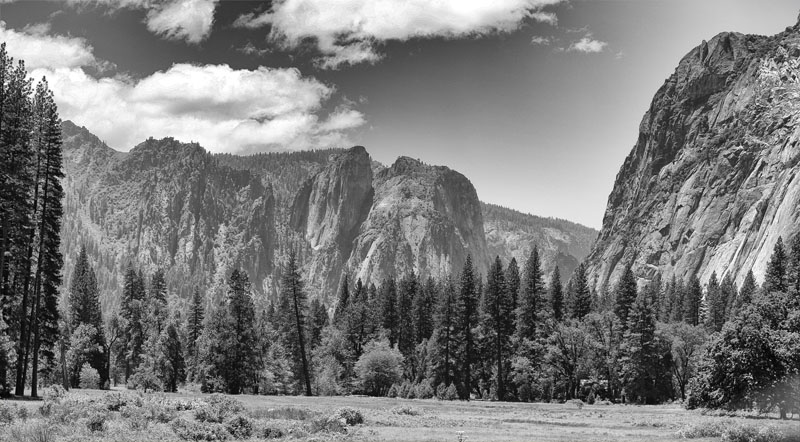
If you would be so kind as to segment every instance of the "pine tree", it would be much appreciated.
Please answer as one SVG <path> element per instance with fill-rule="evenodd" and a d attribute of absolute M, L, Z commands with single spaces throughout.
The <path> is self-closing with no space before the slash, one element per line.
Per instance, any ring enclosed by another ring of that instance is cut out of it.
<path fill-rule="evenodd" d="M 645 287 L 644 292 L 647 297 L 656 318 L 658 318 L 658 314 L 664 302 L 664 288 L 662 282 L 662 278 L 660 273 L 656 273 Z"/>
<path fill-rule="evenodd" d="M 699 279 L 696 276 L 691 278 L 685 289 L 683 304 L 683 321 L 694 326 L 699 325 L 701 317 L 702 291 Z"/>
<path fill-rule="evenodd" d="M 190 358 L 194 357 L 197 353 L 197 343 L 203 331 L 205 314 L 205 300 L 201 295 L 199 290 L 195 288 L 189 310 L 187 320 L 187 348 Z"/>
<path fill-rule="evenodd" d="M 160 338 L 160 349 L 159 368 L 160 376 L 166 392 L 177 392 L 177 385 L 185 379 L 185 363 L 183 351 L 180 338 L 177 327 L 174 323 L 170 323 L 166 328 Z"/>
<path fill-rule="evenodd" d="M 635 277 L 632 270 L 631 265 L 627 265 L 622 275 L 615 288 L 615 306 L 614 311 L 623 326 L 623 332 L 627 327 L 627 320 L 630 309 L 637 297 L 637 285 Z"/>
<path fill-rule="evenodd" d="M 413 315 L 415 343 L 418 344 L 424 340 L 430 338 L 433 332 L 433 317 L 435 305 L 435 300 L 437 297 L 437 285 L 435 281 L 432 277 L 428 277 L 424 285 L 419 291 L 413 302 Z"/>
<path fill-rule="evenodd" d="M 519 267 L 516 259 L 512 257 L 507 268 L 505 277 L 508 290 L 512 300 L 512 305 L 513 317 L 512 321 L 516 330 L 516 312 L 519 305 L 519 298 L 521 286 L 521 280 Z"/>
<path fill-rule="evenodd" d="M 551 277 L 549 289 L 550 301 L 554 319 L 558 322 L 562 321 L 564 317 L 564 299 L 562 283 L 561 282 L 560 271 L 558 265 L 554 269 Z"/>
<path fill-rule="evenodd" d="M 684 303 L 686 299 L 687 287 L 683 280 L 676 280 L 676 278 L 673 274 L 673 295 L 672 308 L 670 316 L 672 322 L 680 322 L 684 321 Z"/>
<path fill-rule="evenodd" d="M 671 315 L 676 295 L 676 278 L 674 273 L 672 277 L 664 286 L 663 293 L 663 300 L 657 313 L 657 317 L 658 321 L 666 323 L 670 322 L 672 320 Z"/>
<path fill-rule="evenodd" d="M 522 291 L 517 311 L 516 326 L 516 331 L 517 339 L 521 340 L 526 339 L 532 341 L 537 338 L 537 328 L 543 320 L 546 310 L 546 303 L 544 299 L 544 294 L 546 290 L 543 280 L 543 275 L 541 269 L 541 265 L 537 247 L 533 247 L 529 258 L 525 265 L 522 284 Z"/>
<path fill-rule="evenodd" d="M 162 269 L 158 269 L 153 275 L 150 282 L 148 304 L 150 316 L 149 319 L 152 328 L 151 333 L 160 337 L 162 331 L 168 315 L 167 308 L 167 290 L 164 272 Z"/>
<path fill-rule="evenodd" d="M 592 296 L 588 286 L 585 264 L 581 263 L 576 269 L 572 279 L 572 285 L 574 293 L 572 296 L 571 317 L 574 319 L 581 319 L 592 311 Z"/>
<path fill-rule="evenodd" d="M 381 326 L 387 331 L 389 340 L 391 346 L 396 346 L 398 339 L 398 331 L 399 323 L 397 305 L 397 288 L 394 278 L 390 278 L 382 282 L 379 292 L 381 312 Z"/>
<path fill-rule="evenodd" d="M 787 269 L 787 281 L 789 293 L 794 295 L 797 302 L 800 297 L 800 232 L 796 232 L 790 246 L 790 251 Z"/>
<path fill-rule="evenodd" d="M 223 375 L 226 379 L 227 389 L 230 394 L 241 394 L 247 386 L 251 386 L 257 369 L 256 365 L 257 361 L 256 354 L 253 347 L 257 340 L 255 333 L 255 311 L 249 279 L 246 273 L 235 269 L 230 275 L 226 302 L 228 318 L 229 338 L 227 342 L 227 359 L 226 368 Z"/>
<path fill-rule="evenodd" d="M 398 284 L 397 297 L 397 316 L 398 320 L 397 337 L 397 342 L 398 348 L 403 355 L 408 366 L 413 366 L 413 355 L 416 344 L 414 333 L 413 306 L 418 290 L 418 282 L 417 277 L 414 272 L 410 272 L 403 277 Z"/>
<path fill-rule="evenodd" d="M 82 247 L 74 268 L 69 291 L 69 307 L 71 319 L 70 330 L 75 332 L 83 325 L 91 328 L 92 332 L 85 335 L 93 337 L 92 350 L 84 354 L 86 359 L 76 362 L 77 366 L 82 366 L 84 362 L 88 362 L 101 375 L 101 383 L 105 383 L 108 371 L 105 365 L 107 358 L 100 350 L 106 347 L 99 295 L 95 273 L 88 260 L 88 256 L 84 246 Z"/>
<path fill-rule="evenodd" d="M 121 353 L 117 359 L 124 363 L 124 373 L 126 382 L 139 366 L 145 339 L 145 331 L 143 326 L 144 318 L 145 287 L 142 274 L 136 272 L 130 264 L 125 272 L 120 314 L 125 325 L 121 341 Z"/>
<path fill-rule="evenodd" d="M 295 253 L 291 252 L 288 257 L 288 261 L 283 273 L 281 288 L 280 310 L 287 319 L 284 329 L 284 335 L 286 340 L 292 344 L 287 347 L 291 348 L 295 361 L 296 371 L 300 376 L 299 382 L 305 386 L 305 393 L 308 397 L 312 395 L 309 365 L 306 346 L 306 332 L 305 328 L 307 307 L 307 300 L 302 279 L 300 275 Z"/>
<path fill-rule="evenodd" d="M 457 309 L 455 303 L 457 299 L 456 289 L 455 285 L 449 276 L 443 286 L 442 295 L 439 299 L 436 308 L 434 340 L 438 351 L 439 358 L 435 361 L 434 366 L 440 384 L 448 386 L 453 382 L 455 375 L 456 358 L 457 348 L 459 344 L 458 337 L 458 326 Z"/>
<path fill-rule="evenodd" d="M 626 395 L 630 401 L 651 404 L 660 402 L 668 397 L 671 393 L 671 359 L 670 344 L 656 336 L 656 326 L 655 315 L 648 296 L 643 292 L 630 307 L 626 330 L 623 343 L 622 374 L 622 380 Z"/>
<path fill-rule="evenodd" d="M 461 344 L 459 364 L 464 375 L 460 395 L 461 399 L 469 400 L 472 389 L 472 366 L 477 359 L 475 341 L 472 329 L 478 324 L 478 305 L 479 299 L 478 282 L 472 262 L 471 254 L 466 259 L 460 276 L 459 293 L 456 301 L 457 309 L 456 317 L 457 324 L 456 328 Z"/>
<path fill-rule="evenodd" d="M 324 304 L 317 298 L 316 298 L 311 301 L 309 311 L 307 328 L 308 334 L 309 349 L 312 350 L 318 346 L 321 342 L 323 329 L 328 326 L 329 322 L 328 314 Z"/>
<path fill-rule="evenodd" d="M 513 300 L 511 294 L 509 293 L 501 260 L 498 255 L 490 268 L 487 277 L 487 283 L 483 298 L 484 326 L 489 335 L 496 359 L 496 376 L 497 400 L 506 400 L 506 379 L 507 373 L 505 369 L 507 354 L 510 348 L 510 338 L 514 331 L 512 318 L 513 314 Z"/>
<path fill-rule="evenodd" d="M 339 325 L 350 302 L 350 296 L 349 277 L 347 273 L 344 273 L 342 277 L 340 288 L 338 293 L 337 302 L 334 312 L 333 318 L 333 322 L 335 325 Z"/>
<path fill-rule="evenodd" d="M 782 239 L 780 236 L 775 245 L 765 274 L 764 287 L 765 291 L 770 292 L 774 291 L 781 292 L 786 292 L 788 288 L 787 279 L 787 268 L 788 260 L 783 243 Z"/>
<path fill-rule="evenodd" d="M 744 306 L 748 305 L 752 302 L 757 290 L 755 279 L 751 269 L 746 276 L 733 303 L 729 317 L 733 318 L 735 316 L 742 310 Z"/>

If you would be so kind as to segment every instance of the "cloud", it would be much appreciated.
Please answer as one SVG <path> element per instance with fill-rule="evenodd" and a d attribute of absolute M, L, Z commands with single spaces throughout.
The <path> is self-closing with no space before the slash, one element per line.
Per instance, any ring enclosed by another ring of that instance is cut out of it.
<path fill-rule="evenodd" d="M 313 78 L 305 77 L 296 69 L 260 68 L 252 70 L 234 69 L 227 65 L 200 65 L 180 64 L 138 80 L 122 76 L 96 78 L 88 74 L 86 68 L 103 63 L 94 57 L 91 47 L 82 39 L 35 34 L 7 29 L 0 21 L 0 36 L 8 42 L 9 53 L 15 57 L 27 60 L 31 76 L 36 79 L 46 76 L 55 96 L 61 117 L 85 126 L 114 148 L 126 150 L 151 136 L 159 138 L 170 136 L 185 142 L 196 141 L 211 151 L 241 152 L 338 146 L 349 144 L 349 132 L 365 123 L 364 116 L 348 101 L 326 116 L 325 108 L 332 99 L 336 89 Z"/>
<path fill-rule="evenodd" d="M 531 40 L 531 45 L 545 46 L 549 45 L 553 43 L 553 38 L 551 37 L 533 36 Z"/>
<path fill-rule="evenodd" d="M 246 45 L 242 47 L 234 48 L 239 52 L 248 55 L 260 57 L 267 54 L 271 52 L 268 48 L 262 49 L 255 46 L 252 42 L 248 41 Z"/>
<path fill-rule="evenodd" d="M 458 38 L 484 35 L 489 33 L 514 31 L 527 19 L 552 24 L 556 24 L 556 15 L 542 10 L 546 6 L 559 3 L 563 0 L 409 0 L 402 2 L 391 0 L 284 0 L 275 2 L 271 10 L 259 14 L 251 13 L 240 16 L 235 22 L 235 26 L 253 29 L 271 25 L 271 37 L 289 48 L 297 46 L 307 38 L 315 38 L 323 57 L 319 64 L 326 68 L 336 68 L 342 65 L 377 61 L 380 57 L 375 48 L 375 44 L 388 40 L 406 40 L 417 37 L 437 37 Z"/>
<path fill-rule="evenodd" d="M 592 38 L 590 34 L 581 39 L 571 44 L 567 51 L 571 52 L 594 53 L 598 53 L 603 52 L 609 43 L 598 40 Z"/>
<path fill-rule="evenodd" d="M 95 6 L 108 8 L 112 10 L 125 9 L 138 9 L 147 11 L 145 23 L 149 31 L 164 38 L 176 40 L 183 40 L 189 43 L 197 44 L 203 41 L 210 35 L 214 20 L 214 13 L 219 0 L 66 0 L 70 4 L 76 6 Z"/>
<path fill-rule="evenodd" d="M 206 39 L 211 32 L 214 19 L 214 13 L 218 0 L 174 0 L 160 7 L 150 10 L 147 15 L 146 22 L 148 30 L 156 34 L 172 39 L 181 39 L 196 44 Z"/>

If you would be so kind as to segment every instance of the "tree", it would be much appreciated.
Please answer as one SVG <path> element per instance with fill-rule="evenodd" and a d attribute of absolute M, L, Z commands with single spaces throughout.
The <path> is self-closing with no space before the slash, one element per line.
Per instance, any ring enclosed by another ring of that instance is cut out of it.
<path fill-rule="evenodd" d="M 305 342 L 306 338 L 305 321 L 307 309 L 307 300 L 302 279 L 300 275 L 295 253 L 291 251 L 283 273 L 280 296 L 280 311 L 290 319 L 284 327 L 284 337 L 290 344 L 296 365 L 299 365 L 301 380 L 305 386 L 305 393 L 308 397 L 312 395 L 310 374 Z"/>
<path fill-rule="evenodd" d="M 516 328 L 517 326 L 516 335 L 519 340 L 526 339 L 533 342 L 537 337 L 537 326 L 542 322 L 545 317 L 545 307 L 544 294 L 546 289 L 543 281 L 543 277 L 540 260 L 537 247 L 533 247 L 530 256 L 525 265 L 522 286 L 522 291 L 517 311 Z"/>
<path fill-rule="evenodd" d="M 592 296 L 588 286 L 585 264 L 580 263 L 573 274 L 572 282 L 573 292 L 572 296 L 571 315 L 572 319 L 581 319 L 589 313 L 591 312 L 592 300 Z"/>
<path fill-rule="evenodd" d="M 418 292 L 418 282 L 417 277 L 413 271 L 405 275 L 400 281 L 398 285 L 397 296 L 397 316 L 398 320 L 397 335 L 397 344 L 398 348 L 403 355 L 407 364 L 413 364 L 413 355 L 416 344 L 414 333 L 413 310 L 413 304 Z"/>
<path fill-rule="evenodd" d="M 196 370 L 199 364 L 198 357 L 198 341 L 202 335 L 203 331 L 205 314 L 205 301 L 196 287 L 193 294 L 187 318 L 186 329 L 187 327 L 187 343 L 186 348 L 190 363 L 192 377 L 196 374 Z"/>
<path fill-rule="evenodd" d="M 521 280 L 519 267 L 516 260 L 513 256 L 506 269 L 506 273 L 505 277 L 507 286 L 512 302 L 512 310 L 514 313 L 512 321 L 516 330 L 516 312 L 519 305 L 519 298 L 521 286 Z"/>
<path fill-rule="evenodd" d="M 562 283 L 561 282 L 560 271 L 558 266 L 556 266 L 553 271 L 550 282 L 549 290 L 551 306 L 553 313 L 553 318 L 558 322 L 562 321 L 564 317 L 564 299 Z"/>
<path fill-rule="evenodd" d="M 706 294 L 706 303 L 708 308 L 705 325 L 709 332 L 713 332 L 720 331 L 726 319 L 725 314 L 725 302 L 717 276 L 716 272 L 712 272 L 707 285 Z"/>
<path fill-rule="evenodd" d="M 455 304 L 457 297 L 455 284 L 449 276 L 443 284 L 442 293 L 436 307 L 435 330 L 431 340 L 436 348 L 433 366 L 436 380 L 445 385 L 450 385 L 455 377 L 456 355 L 459 343 L 458 338 L 458 312 Z"/>
<path fill-rule="evenodd" d="M 628 314 L 633 304 L 637 298 L 637 283 L 630 264 L 625 267 L 622 275 L 615 288 L 615 304 L 614 311 L 623 327 L 623 330 L 627 329 Z"/>
<path fill-rule="evenodd" d="M 787 277 L 788 258 L 781 237 L 779 237 L 775 245 L 769 262 L 766 271 L 764 283 L 764 289 L 767 291 L 787 292 L 788 288 Z"/>
<path fill-rule="evenodd" d="M 458 297 L 456 301 L 457 310 L 456 317 L 457 324 L 456 329 L 461 345 L 459 363 L 464 376 L 460 395 L 461 399 L 469 400 L 472 389 L 472 364 L 476 361 L 475 346 L 475 338 L 473 334 L 473 329 L 478 323 L 478 299 L 479 295 L 477 278 L 473 267 L 471 255 L 467 255 L 460 277 Z"/>
<path fill-rule="evenodd" d="M 488 271 L 486 288 L 483 299 L 484 325 L 491 339 L 495 356 L 496 368 L 495 378 L 498 400 L 505 400 L 506 396 L 505 379 L 507 375 L 505 368 L 507 356 L 506 352 L 510 350 L 510 338 L 514 331 L 513 326 L 513 300 L 508 290 L 505 278 L 505 273 L 498 255 Z"/>
<path fill-rule="evenodd" d="M 170 323 L 165 329 L 160 341 L 160 350 L 161 356 L 159 361 L 160 377 L 166 391 L 169 392 L 177 392 L 177 385 L 185 379 L 185 362 L 179 334 L 177 328 L 174 323 Z"/>
<path fill-rule="evenodd" d="M 702 290 L 699 279 L 696 276 L 689 279 L 688 285 L 685 288 L 683 300 L 683 321 L 693 326 L 700 324 L 700 313 L 702 298 Z"/>
<path fill-rule="evenodd" d="M 145 293 L 144 280 L 142 274 L 135 271 L 130 263 L 125 274 L 121 302 L 120 316 L 124 319 L 125 329 L 122 336 L 120 353 L 118 360 L 123 361 L 125 378 L 126 382 L 139 365 L 145 338 L 144 321 L 144 307 Z"/>
<path fill-rule="evenodd" d="M 800 297 L 800 232 L 796 232 L 790 246 L 790 253 L 787 268 L 787 281 L 789 293 L 793 294 L 796 298 Z"/>
<path fill-rule="evenodd" d="M 355 370 L 362 391 L 368 395 L 377 396 L 386 396 L 392 385 L 400 381 L 402 376 L 403 356 L 398 350 L 394 348 L 385 340 L 371 341 L 365 346 L 365 350 L 356 363 Z"/>
<path fill-rule="evenodd" d="M 730 317 L 733 317 L 742 310 L 744 306 L 749 305 L 752 301 L 756 293 L 757 289 L 754 276 L 751 269 L 747 274 L 738 293 L 731 309 Z"/>
<path fill-rule="evenodd" d="M 398 340 L 398 331 L 399 323 L 397 305 L 397 288 L 394 278 L 390 278 L 382 282 L 379 292 L 381 312 L 381 322 L 382 326 L 388 333 L 390 345 L 394 346 Z"/>
<path fill-rule="evenodd" d="M 164 272 L 162 269 L 158 269 L 152 276 L 149 291 L 148 308 L 150 327 L 150 333 L 156 336 L 160 336 L 166 322 L 168 313 L 167 310 L 167 290 Z"/>
<path fill-rule="evenodd" d="M 435 300 L 438 292 L 436 282 L 432 277 L 428 277 L 424 285 L 419 291 L 413 302 L 413 314 L 414 328 L 415 344 L 418 344 L 424 340 L 430 338 L 433 332 L 433 316 L 435 308 Z"/>
<path fill-rule="evenodd" d="M 308 336 L 309 346 L 312 350 L 320 344 L 323 330 L 329 323 L 329 319 L 327 311 L 324 304 L 317 298 L 316 298 L 311 301 L 309 311 L 307 328 L 308 332 Z"/>
<path fill-rule="evenodd" d="M 83 336 L 90 336 L 95 340 L 81 355 L 80 365 L 87 361 L 101 376 L 101 383 L 105 384 L 108 372 L 104 365 L 108 358 L 102 352 L 107 347 L 104 332 L 104 324 L 102 318 L 96 277 L 93 269 L 88 261 L 88 256 L 83 246 L 77 259 L 70 284 L 70 288 L 68 297 L 71 323 L 70 329 L 76 331 L 83 325 L 91 327 L 91 334 L 87 333 Z M 77 382 L 72 384 L 77 387 Z M 80 369 L 76 365 L 76 370 Z"/>
<path fill-rule="evenodd" d="M 544 359 L 564 389 L 567 400 L 574 398 L 579 384 L 579 374 L 585 370 L 586 356 L 589 350 L 587 335 L 576 320 L 570 320 L 555 324 L 552 334 L 547 339 L 547 351 Z"/>
<path fill-rule="evenodd" d="M 223 376 L 226 378 L 228 392 L 232 394 L 239 394 L 255 379 L 256 365 L 257 361 L 253 346 L 257 340 L 255 332 L 255 311 L 248 277 L 244 271 L 234 270 L 230 275 L 226 301 L 227 307 L 228 331 L 226 341 L 228 358 Z M 177 366 L 173 366 L 173 371 L 177 370 Z"/>
<path fill-rule="evenodd" d="M 656 333 L 655 315 L 649 299 L 645 292 L 638 296 L 630 309 L 622 347 L 623 356 L 622 361 L 622 381 L 626 396 L 629 401 L 649 404 L 659 403 L 669 397 L 671 392 L 670 372 L 672 363 L 670 344 Z"/>
<path fill-rule="evenodd" d="M 686 390 L 689 380 L 695 376 L 697 367 L 696 362 L 697 356 L 707 338 L 706 330 L 700 326 L 691 326 L 683 322 L 676 322 L 668 324 L 658 324 L 658 331 L 663 337 L 669 341 L 671 347 L 672 361 L 672 375 L 679 390 L 682 400 L 686 400 Z"/>
<path fill-rule="evenodd" d="M 343 273 L 342 279 L 337 299 L 337 303 L 334 311 L 333 322 L 336 326 L 340 323 L 349 304 L 350 300 L 349 278 L 347 273 Z"/>

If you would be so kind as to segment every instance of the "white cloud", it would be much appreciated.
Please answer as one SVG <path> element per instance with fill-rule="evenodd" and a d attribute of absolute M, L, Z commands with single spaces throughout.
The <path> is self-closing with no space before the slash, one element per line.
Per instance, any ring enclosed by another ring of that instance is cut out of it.
<path fill-rule="evenodd" d="M 196 44 L 206 39 L 211 32 L 217 0 L 174 0 L 162 6 L 149 11 L 146 19 L 147 29 L 156 34 L 172 39 L 180 39 Z"/>
<path fill-rule="evenodd" d="M 197 44 L 203 41 L 210 35 L 214 20 L 214 12 L 219 0 L 66 0 L 70 4 L 80 6 L 100 6 L 114 10 L 126 8 L 146 10 L 147 14 L 145 20 L 148 30 L 167 39 L 184 40 L 189 43 Z"/>
<path fill-rule="evenodd" d="M 43 25 L 35 25 L 27 27 L 24 32 L 18 32 L 6 29 L 5 22 L 0 21 L 0 41 L 6 42 L 8 54 L 16 59 L 24 59 L 27 68 L 34 69 L 45 67 L 69 67 L 88 66 L 97 64 L 92 53 L 92 48 L 82 39 L 46 35 L 48 28 Z"/>
<path fill-rule="evenodd" d="M 546 46 L 551 44 L 554 41 L 551 37 L 533 36 L 531 40 L 531 44 L 534 45 Z"/>
<path fill-rule="evenodd" d="M 602 41 L 593 39 L 589 34 L 578 41 L 574 42 L 567 50 L 571 52 L 594 53 L 598 53 L 603 52 L 608 44 Z"/>
<path fill-rule="evenodd" d="M 559 3 L 563 0 L 409 0 L 402 2 L 391 0 L 283 0 L 274 3 L 272 10 L 259 14 L 246 14 L 238 18 L 234 24 L 241 27 L 254 28 L 271 25 L 273 38 L 290 47 L 297 46 L 304 38 L 315 37 L 320 50 L 326 59 L 320 63 L 323 67 L 334 68 L 341 65 L 375 61 L 380 58 L 374 48 L 374 43 L 387 40 L 407 40 L 411 38 L 441 36 L 455 38 L 516 30 L 525 18 L 552 24 L 556 23 L 556 15 L 541 10 L 546 6 Z"/>
<path fill-rule="evenodd" d="M 61 117 L 85 126 L 114 148 L 126 150 L 151 136 L 158 138 L 170 136 L 185 142 L 196 141 L 211 151 L 244 152 L 281 148 L 300 149 L 315 147 L 344 146 L 348 141 L 348 132 L 364 124 L 364 116 L 348 102 L 325 118 L 324 108 L 335 92 L 333 88 L 313 78 L 303 77 L 297 69 L 274 69 L 263 67 L 253 70 L 238 70 L 225 65 L 199 65 L 179 64 L 136 81 L 123 76 L 97 79 L 88 74 L 84 68 L 101 64 L 83 39 L 44 35 L 6 29 L 4 23 L 0 22 L 0 37 L 7 41 L 10 55 L 27 61 L 31 75 L 35 80 L 46 76 L 54 93 Z"/>

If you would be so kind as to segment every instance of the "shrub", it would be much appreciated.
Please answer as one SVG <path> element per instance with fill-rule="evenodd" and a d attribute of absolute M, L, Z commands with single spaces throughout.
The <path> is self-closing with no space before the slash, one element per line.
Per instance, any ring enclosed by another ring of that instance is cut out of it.
<path fill-rule="evenodd" d="M 106 421 L 108 417 L 105 413 L 94 413 L 88 417 L 86 423 L 87 428 L 92 432 L 103 432 L 106 427 Z"/>
<path fill-rule="evenodd" d="M 163 390 L 163 385 L 161 381 L 152 371 L 146 370 L 142 370 L 137 372 L 128 379 L 127 388 L 138 390 L 145 392 L 152 391 L 158 391 Z"/>
<path fill-rule="evenodd" d="M 120 414 L 125 420 L 126 425 L 131 429 L 135 431 L 143 431 L 148 427 L 149 421 L 143 408 L 132 405 L 126 405 L 120 408 Z"/>
<path fill-rule="evenodd" d="M 442 383 L 437 386 L 435 396 L 436 394 L 436 398 L 442 400 L 444 397 L 446 393 L 447 387 L 444 383 Z"/>
<path fill-rule="evenodd" d="M 260 419 L 273 419 L 296 420 L 300 421 L 309 419 L 315 415 L 309 410 L 291 407 L 284 407 L 282 408 L 260 409 L 252 411 L 250 414 L 253 418 Z"/>
<path fill-rule="evenodd" d="M 15 406 L 8 404 L 0 403 L 0 425 L 7 425 L 12 424 L 14 420 L 17 413 L 16 414 Z"/>
<path fill-rule="evenodd" d="M 712 438 L 721 437 L 724 429 L 726 425 L 729 425 L 729 422 L 719 422 L 716 421 L 712 422 L 705 422 L 686 425 L 677 431 L 678 437 L 689 439 L 700 438 Z"/>
<path fill-rule="evenodd" d="M 351 426 L 356 425 L 363 424 L 364 420 L 362 413 L 358 410 L 352 408 L 346 407 L 337 409 L 333 417 L 336 419 L 340 419 L 344 420 L 345 424 Z"/>
<path fill-rule="evenodd" d="M 320 433 L 318 432 L 333 433 L 346 434 L 346 424 L 334 417 L 324 417 L 312 420 L 308 428 L 310 433 Z"/>
<path fill-rule="evenodd" d="M 275 439 L 284 437 L 284 433 L 281 429 L 273 427 L 264 427 L 259 429 L 257 433 L 257 437 L 264 439 Z"/>
<path fill-rule="evenodd" d="M 399 385 L 395 383 L 390 388 L 387 393 L 387 397 L 391 398 L 395 398 L 398 397 L 398 394 L 400 386 Z"/>
<path fill-rule="evenodd" d="M 364 348 L 364 352 L 359 358 L 355 365 L 354 369 L 361 388 L 366 394 L 376 396 L 385 396 L 392 385 L 400 380 L 402 375 L 402 369 L 403 357 L 399 350 L 390 346 L 386 339 L 377 341 L 370 341 Z"/>
<path fill-rule="evenodd" d="M 99 374 L 95 368 L 91 367 L 88 363 L 84 363 L 80 371 L 80 388 L 85 389 L 95 389 L 99 388 L 100 384 L 100 378 Z"/>
<path fill-rule="evenodd" d="M 43 393 L 43 399 L 46 403 L 47 401 L 54 402 L 58 402 L 66 397 L 67 392 L 61 385 L 55 384 L 45 389 Z"/>
<path fill-rule="evenodd" d="M 428 382 L 422 382 L 416 387 L 415 396 L 420 399 L 429 399 L 434 397 L 434 391 Z"/>
<path fill-rule="evenodd" d="M 421 410 L 413 407 L 407 406 L 403 406 L 401 407 L 397 407 L 391 410 L 394 414 L 414 416 L 420 415 L 422 413 Z"/>
<path fill-rule="evenodd" d="M 781 433 L 773 427 L 769 426 L 762 426 L 758 427 L 751 425 L 737 424 L 726 426 L 722 433 L 722 440 L 732 442 L 780 442 L 784 439 Z"/>
<path fill-rule="evenodd" d="M 582 400 L 578 399 L 573 399 L 569 401 L 568 402 L 568 403 L 573 405 L 579 410 L 583 408 L 584 404 L 584 403 Z"/>
<path fill-rule="evenodd" d="M 120 411 L 121 408 L 127 405 L 130 399 L 130 395 L 124 394 L 117 392 L 113 392 L 107 394 L 103 396 L 103 403 L 105 403 L 106 407 L 109 411 Z"/>
<path fill-rule="evenodd" d="M 167 401 L 162 399 L 152 398 L 143 403 L 141 408 L 145 416 L 148 420 L 163 423 L 168 423 L 177 417 L 177 411 L 173 405 Z"/>
<path fill-rule="evenodd" d="M 222 423 L 228 418 L 243 411 L 244 407 L 240 401 L 220 394 L 213 394 L 204 400 L 205 404 L 198 407 L 195 411 L 194 415 L 197 420 L 205 422 Z"/>
<path fill-rule="evenodd" d="M 57 437 L 56 429 L 53 426 L 41 421 L 35 421 L 20 425 L 12 426 L 9 431 L 10 435 L 10 440 L 16 441 L 47 442 L 55 442 Z"/>
<path fill-rule="evenodd" d="M 225 423 L 226 430 L 236 439 L 245 439 L 250 438 L 253 433 L 253 425 L 251 421 L 245 417 L 240 415 L 237 415 L 227 420 Z"/>
<path fill-rule="evenodd" d="M 229 433 L 222 424 L 205 422 L 191 422 L 182 418 L 178 418 L 172 421 L 171 426 L 174 433 L 180 438 L 184 440 L 197 441 L 223 441 L 229 439 Z"/>
<path fill-rule="evenodd" d="M 594 391 L 591 391 L 587 397 L 587 404 L 592 405 L 594 404 L 596 399 L 595 396 Z"/>
<path fill-rule="evenodd" d="M 444 397 L 441 398 L 444 400 L 457 400 L 458 398 L 458 393 L 456 388 L 454 384 L 452 382 L 447 388 L 445 392 Z"/>

